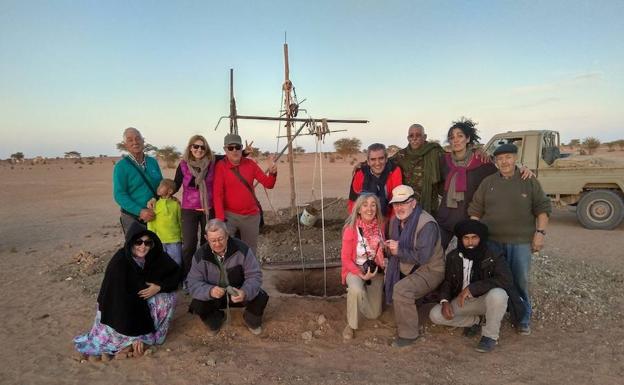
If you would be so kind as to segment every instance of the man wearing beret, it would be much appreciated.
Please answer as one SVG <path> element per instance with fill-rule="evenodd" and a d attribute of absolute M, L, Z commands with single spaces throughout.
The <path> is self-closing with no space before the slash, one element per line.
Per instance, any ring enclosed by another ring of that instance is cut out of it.
<path fill-rule="evenodd" d="M 454 233 L 458 240 L 458 247 L 446 256 L 445 271 L 445 278 L 439 289 L 441 303 L 432 308 L 429 315 L 432 322 L 436 324 L 458 327 L 464 327 L 464 335 L 470 337 L 477 333 L 481 322 L 481 316 L 485 316 L 485 323 L 481 330 L 481 338 L 476 348 L 478 352 L 490 352 L 497 343 L 502 319 L 505 314 L 509 298 L 512 304 L 520 304 L 519 308 L 512 309 L 512 315 L 517 315 L 516 309 L 521 315 L 524 310 L 517 293 L 513 288 L 511 273 L 502 254 L 494 252 L 487 247 L 488 229 L 486 225 L 476 220 L 468 219 L 455 224 Z"/>
<path fill-rule="evenodd" d="M 529 293 L 529 276 L 532 254 L 539 251 L 543 248 L 549 217 L 552 210 L 550 200 L 545 194 L 537 178 L 523 180 L 516 165 L 518 148 L 512 144 L 503 144 L 494 151 L 495 162 L 500 172 L 485 178 L 477 189 L 469 206 L 468 213 L 472 219 L 482 220 L 490 230 L 490 239 L 488 246 L 495 252 L 503 253 L 512 273 L 514 285 L 523 301 L 525 308 L 525 313 L 517 326 L 518 332 L 522 335 L 529 335 L 531 331 L 530 327 L 531 305 Z"/>

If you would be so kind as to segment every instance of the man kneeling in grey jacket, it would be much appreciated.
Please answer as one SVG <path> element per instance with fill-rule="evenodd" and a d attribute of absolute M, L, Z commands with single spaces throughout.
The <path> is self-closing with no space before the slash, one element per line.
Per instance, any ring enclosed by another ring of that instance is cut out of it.
<path fill-rule="evenodd" d="M 199 248 L 194 255 L 191 268 L 186 281 L 188 290 L 193 298 L 189 307 L 190 312 L 199 316 L 207 327 L 212 335 L 216 335 L 223 324 L 225 316 L 223 311 L 228 305 L 232 307 L 245 307 L 243 318 L 250 332 L 255 335 L 259 335 L 262 331 L 261 325 L 263 313 L 269 298 L 268 294 L 261 289 L 262 281 L 262 274 L 258 263 L 252 249 L 239 239 L 229 237 L 225 223 L 214 218 L 206 223 L 206 238 L 208 242 Z"/>

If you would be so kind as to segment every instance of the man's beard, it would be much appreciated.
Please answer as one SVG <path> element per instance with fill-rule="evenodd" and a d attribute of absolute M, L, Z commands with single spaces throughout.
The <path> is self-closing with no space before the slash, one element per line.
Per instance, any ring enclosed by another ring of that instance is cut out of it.
<path fill-rule="evenodd" d="M 460 241 L 458 247 L 459 252 L 461 253 L 463 257 L 472 260 L 478 260 L 482 258 L 485 252 L 486 248 L 484 243 L 480 242 L 479 245 L 473 248 L 466 248 L 461 240 Z"/>

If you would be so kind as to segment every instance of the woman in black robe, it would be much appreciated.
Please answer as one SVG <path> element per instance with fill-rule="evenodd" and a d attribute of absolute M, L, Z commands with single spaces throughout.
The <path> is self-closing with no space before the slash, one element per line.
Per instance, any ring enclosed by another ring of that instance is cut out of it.
<path fill-rule="evenodd" d="M 97 310 L 94 325 L 88 333 L 75 337 L 74 342 L 77 350 L 84 355 L 100 355 L 104 354 L 123 355 L 132 354 L 138 356 L 143 354 L 146 345 L 163 344 L 175 309 L 176 299 L 175 291 L 178 285 L 180 272 L 178 266 L 163 250 L 162 244 L 156 234 L 138 225 L 134 225 L 127 231 L 125 246 L 117 251 L 108 264 L 97 300 Z"/>

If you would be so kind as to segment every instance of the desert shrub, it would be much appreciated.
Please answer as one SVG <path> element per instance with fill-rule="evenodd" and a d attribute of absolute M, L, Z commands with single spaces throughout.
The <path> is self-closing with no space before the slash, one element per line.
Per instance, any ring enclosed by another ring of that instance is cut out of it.
<path fill-rule="evenodd" d="M 583 140 L 583 146 L 587 151 L 589 155 L 592 155 L 599 147 L 601 143 L 600 140 L 594 137 L 588 137 Z"/>
<path fill-rule="evenodd" d="M 165 162 L 167 168 L 176 168 L 176 162 L 180 159 L 181 153 L 173 146 L 166 146 L 162 148 L 157 150 L 156 151 L 156 157 L 161 160 Z"/>
<path fill-rule="evenodd" d="M 587 155 L 587 153 L 582 147 L 579 152 L 579 155 Z"/>
<path fill-rule="evenodd" d="M 338 154 L 345 155 L 349 155 L 359 153 L 361 145 L 361 141 L 357 138 L 343 138 L 334 142 L 334 146 Z"/>
<path fill-rule="evenodd" d="M 335 163 L 336 159 L 336 157 L 332 155 L 330 155 L 329 158 L 329 162 L 331 163 Z"/>
<path fill-rule="evenodd" d="M 606 143 L 606 144 L 608 148 L 608 152 L 613 152 L 615 151 L 615 147 L 616 143 L 614 142 L 610 142 Z"/>

